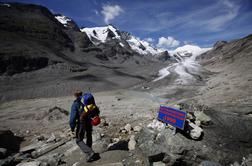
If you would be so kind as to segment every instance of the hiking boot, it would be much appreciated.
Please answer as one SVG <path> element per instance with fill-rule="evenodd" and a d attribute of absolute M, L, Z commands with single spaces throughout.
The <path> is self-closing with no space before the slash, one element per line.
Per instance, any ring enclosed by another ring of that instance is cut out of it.
<path fill-rule="evenodd" d="M 100 153 L 92 153 L 92 154 L 88 156 L 86 161 L 88 162 L 92 162 L 100 159 L 101 158 L 99 154 Z"/>
<path fill-rule="evenodd" d="M 86 160 L 87 162 L 91 162 L 95 160 L 94 159 L 95 153 L 93 151 L 91 154 L 87 156 Z"/>

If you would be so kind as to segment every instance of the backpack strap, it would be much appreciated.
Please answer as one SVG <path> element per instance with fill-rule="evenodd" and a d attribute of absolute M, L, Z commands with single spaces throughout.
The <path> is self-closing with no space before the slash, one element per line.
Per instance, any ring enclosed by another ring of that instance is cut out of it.
<path fill-rule="evenodd" d="M 84 106 L 84 111 L 87 113 L 89 110 L 87 106 Z"/>
<path fill-rule="evenodd" d="M 92 104 L 84 106 L 84 111 L 87 112 L 94 110 L 96 107 L 94 104 Z"/>

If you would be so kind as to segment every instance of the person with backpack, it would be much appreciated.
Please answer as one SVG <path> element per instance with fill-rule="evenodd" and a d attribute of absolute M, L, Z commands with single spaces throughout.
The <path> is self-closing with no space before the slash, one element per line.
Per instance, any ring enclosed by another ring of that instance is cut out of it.
<path fill-rule="evenodd" d="M 87 157 L 86 158 L 87 162 L 91 162 L 91 161 L 95 160 L 96 155 L 92 149 L 92 125 L 98 125 L 100 122 L 99 114 L 100 112 L 98 107 L 96 106 L 94 98 L 92 94 L 90 93 L 85 93 L 82 97 L 82 92 L 80 91 L 76 91 L 74 95 L 76 99 L 73 103 L 71 108 L 70 121 L 70 127 L 72 132 L 74 132 L 75 128 L 76 128 L 75 134 L 76 132 L 76 142 L 80 149 L 85 153 Z M 85 134 L 87 139 L 86 143 L 83 141 Z M 83 96 L 84 101 L 84 105 L 81 101 L 81 100 Z"/>

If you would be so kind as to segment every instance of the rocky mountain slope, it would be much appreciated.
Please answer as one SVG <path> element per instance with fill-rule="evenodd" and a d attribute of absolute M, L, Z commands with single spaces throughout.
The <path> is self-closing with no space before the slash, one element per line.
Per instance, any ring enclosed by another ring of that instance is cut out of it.
<path fill-rule="evenodd" d="M 170 58 L 168 52 L 156 57 L 152 56 L 146 56 L 131 48 L 126 40 L 114 40 L 113 35 L 119 30 L 109 31 L 107 39 L 112 39 L 105 42 L 95 43 L 93 38 L 91 38 L 89 33 L 81 32 L 77 24 L 71 19 L 59 14 L 54 15 L 45 7 L 30 4 L 12 3 L 6 4 L 0 3 L 0 40 L 1 54 L 0 59 L 1 65 L 0 70 L 1 78 L 1 96 L 2 100 L 11 99 L 22 97 L 49 96 L 53 95 L 51 92 L 57 84 L 62 90 L 54 93 L 58 95 L 71 93 L 74 87 L 79 88 L 83 86 L 93 87 L 93 89 L 99 89 L 101 88 L 99 80 L 104 80 L 102 84 L 105 82 L 108 88 L 120 86 L 131 86 L 136 83 L 149 79 L 155 75 L 155 71 L 152 70 L 153 66 L 162 66 L 162 61 Z M 99 83 L 92 86 L 85 81 L 80 84 L 80 80 L 97 80 Z M 125 76 L 129 79 L 123 84 L 120 84 L 121 77 Z M 120 32 L 121 36 L 126 36 L 126 33 Z M 40 82 L 36 81 L 38 76 L 40 76 Z M 25 88 L 26 96 L 22 95 Z M 34 88 L 38 91 L 34 93 Z M 113 30 L 113 26 L 109 26 Z"/>
<path fill-rule="evenodd" d="M 202 102 L 214 104 L 215 103 L 242 103 L 246 104 L 251 103 L 252 99 L 251 97 L 252 89 L 251 83 L 252 79 L 252 36 L 250 35 L 243 38 L 228 42 L 218 42 L 215 44 L 213 49 L 209 51 L 198 57 L 200 63 L 207 69 L 213 73 L 207 81 L 207 86 L 203 88 L 202 87 L 200 99 Z"/>

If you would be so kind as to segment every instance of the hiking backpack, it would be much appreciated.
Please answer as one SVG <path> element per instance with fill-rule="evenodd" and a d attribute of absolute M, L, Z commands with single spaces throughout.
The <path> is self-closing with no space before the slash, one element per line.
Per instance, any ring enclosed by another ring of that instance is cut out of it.
<path fill-rule="evenodd" d="M 86 93 L 83 95 L 84 105 L 88 105 L 93 104 L 95 105 L 95 101 L 93 95 L 90 93 Z"/>
<path fill-rule="evenodd" d="M 83 95 L 84 105 L 85 105 L 84 108 L 84 112 L 92 111 L 95 107 L 97 107 L 95 103 L 95 101 L 93 95 L 90 93 L 86 93 Z M 91 119 L 91 124 L 94 126 L 96 126 L 100 124 L 101 123 L 101 119 L 100 119 L 99 115 L 95 116 Z M 88 106 L 90 105 L 93 105 L 94 108 L 90 110 L 89 110 Z"/>

